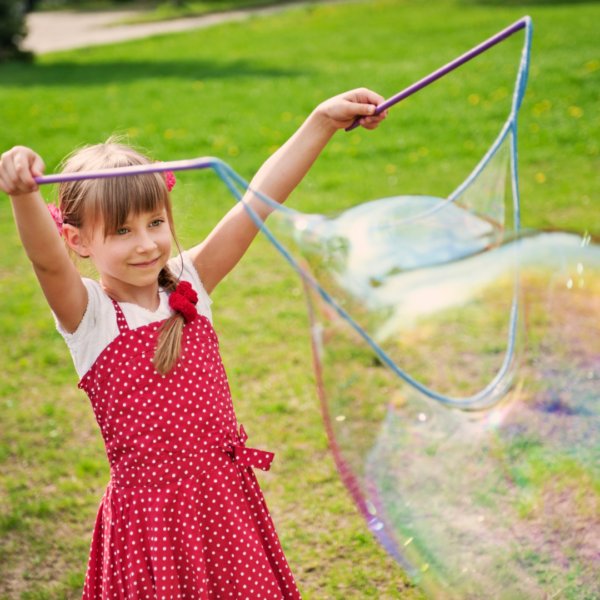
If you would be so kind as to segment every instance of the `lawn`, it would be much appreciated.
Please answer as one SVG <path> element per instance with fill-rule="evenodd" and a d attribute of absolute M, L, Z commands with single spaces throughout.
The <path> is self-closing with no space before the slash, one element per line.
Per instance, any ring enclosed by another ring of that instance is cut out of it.
<path fill-rule="evenodd" d="M 600 51 L 597 43 L 598 3 L 510 6 L 435 0 L 424 3 L 409 0 L 294 7 L 279 15 L 182 34 L 39 57 L 33 65 L 0 66 L 0 149 L 23 143 L 39 151 L 51 173 L 75 146 L 101 141 L 118 131 L 162 161 L 206 155 L 220 156 L 248 179 L 297 127 L 319 101 L 352 87 L 368 86 L 388 97 L 527 13 L 533 17 L 535 27 L 531 79 L 520 117 L 520 170 L 524 226 L 600 234 L 600 164 L 599 147 Z M 289 560 L 305 598 L 422 598 L 374 541 L 337 478 L 320 419 L 314 384 L 305 311 L 299 280 L 263 238 L 259 238 L 236 270 L 213 293 L 214 319 L 237 410 L 254 446 L 276 452 L 273 471 L 259 476 Z M 67 349 L 57 333 L 16 234 L 7 197 L 1 197 L 0 210 L 3 245 L 0 266 L 0 599 L 74 599 L 80 594 L 95 513 L 109 476 L 102 441 L 85 396 L 76 389 L 77 378 Z M 398 193 L 448 194 L 463 179 L 495 137 L 507 113 L 523 37 L 517 36 L 395 108 L 378 132 L 338 133 L 289 203 L 305 211 L 327 211 Z M 231 205 L 232 199 L 213 174 L 181 173 L 174 194 L 180 238 L 186 248 L 202 239 Z"/>

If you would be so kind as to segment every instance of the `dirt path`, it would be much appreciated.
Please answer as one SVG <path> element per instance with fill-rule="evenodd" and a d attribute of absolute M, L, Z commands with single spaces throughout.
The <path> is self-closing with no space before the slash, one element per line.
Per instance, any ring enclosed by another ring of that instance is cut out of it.
<path fill-rule="evenodd" d="M 196 17 L 178 19 L 160 22 L 129 25 L 107 26 L 117 21 L 139 13 L 130 11 L 86 12 L 81 13 L 61 11 L 33 13 L 28 16 L 27 23 L 30 32 L 22 45 L 25 49 L 31 50 L 38 54 L 89 46 L 107 44 L 148 37 L 157 34 L 177 32 L 208 27 L 225 22 L 243 20 L 255 15 L 266 15 L 288 9 L 289 5 L 276 5 L 267 7 L 212 14 Z"/>

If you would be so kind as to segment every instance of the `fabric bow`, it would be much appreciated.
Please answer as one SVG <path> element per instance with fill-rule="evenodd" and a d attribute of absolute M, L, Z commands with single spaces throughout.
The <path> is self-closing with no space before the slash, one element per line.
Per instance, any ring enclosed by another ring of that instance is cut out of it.
<path fill-rule="evenodd" d="M 241 466 L 248 466 L 266 471 L 269 471 L 274 458 L 274 453 L 247 447 L 245 446 L 248 436 L 245 431 L 243 425 L 240 425 L 240 431 L 239 435 L 236 431 L 226 433 L 219 446 L 228 453 L 232 458 L 234 462 Z"/>
<path fill-rule="evenodd" d="M 194 321 L 198 315 L 197 310 L 195 306 L 198 300 L 198 296 L 196 292 L 192 287 L 190 283 L 186 281 L 182 281 L 178 285 L 176 289 L 169 297 L 169 305 L 174 311 L 178 311 L 183 315 L 186 322 L 187 323 Z"/>

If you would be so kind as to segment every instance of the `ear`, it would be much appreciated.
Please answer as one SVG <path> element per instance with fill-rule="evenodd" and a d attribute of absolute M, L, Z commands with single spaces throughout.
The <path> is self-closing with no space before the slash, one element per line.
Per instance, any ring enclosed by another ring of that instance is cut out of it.
<path fill-rule="evenodd" d="M 77 228 L 69 224 L 63 224 L 63 235 L 67 243 L 72 250 L 80 256 L 85 258 L 90 256 L 90 252 L 89 249 L 85 243 L 83 236 L 79 228 Z"/>

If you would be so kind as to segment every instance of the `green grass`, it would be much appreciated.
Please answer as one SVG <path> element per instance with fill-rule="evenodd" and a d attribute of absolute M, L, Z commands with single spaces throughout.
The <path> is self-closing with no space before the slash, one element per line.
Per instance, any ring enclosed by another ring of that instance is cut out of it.
<path fill-rule="evenodd" d="M 0 149 L 23 143 L 39 151 L 51 173 L 63 156 L 80 144 L 100 142 L 116 131 L 127 133 L 132 143 L 149 148 L 160 161 L 206 155 L 220 156 L 248 179 L 321 99 L 362 84 L 389 96 L 529 12 L 535 25 L 531 81 L 521 114 L 520 167 L 524 225 L 600 233 L 600 159 L 598 154 L 600 78 L 597 26 L 600 5 L 591 4 L 506 7 L 436 0 L 426 3 L 389 1 L 292 9 L 280 15 L 189 33 L 38 57 L 33 65 L 7 65 L 0 67 Z M 246 425 L 252 444 L 277 452 L 273 472 L 259 476 L 293 570 L 305 598 L 416 598 L 421 597 L 373 540 L 337 478 L 318 413 L 304 306 L 298 279 L 262 238 L 258 240 L 238 267 L 214 293 L 214 318 L 240 421 Z M 57 333 L 17 237 L 7 197 L 0 199 L 0 337 L 0 598 L 76 598 L 80 593 L 95 512 L 109 476 L 102 443 L 86 397 L 75 388 L 77 380 L 67 349 Z M 328 211 L 396 193 L 447 194 L 463 179 L 492 141 L 506 114 L 522 40 L 514 38 L 397 107 L 378 132 L 339 133 L 289 202 L 306 211 Z M 180 236 L 185 248 L 202 240 L 233 201 L 212 173 L 185 173 L 174 190 Z"/>

